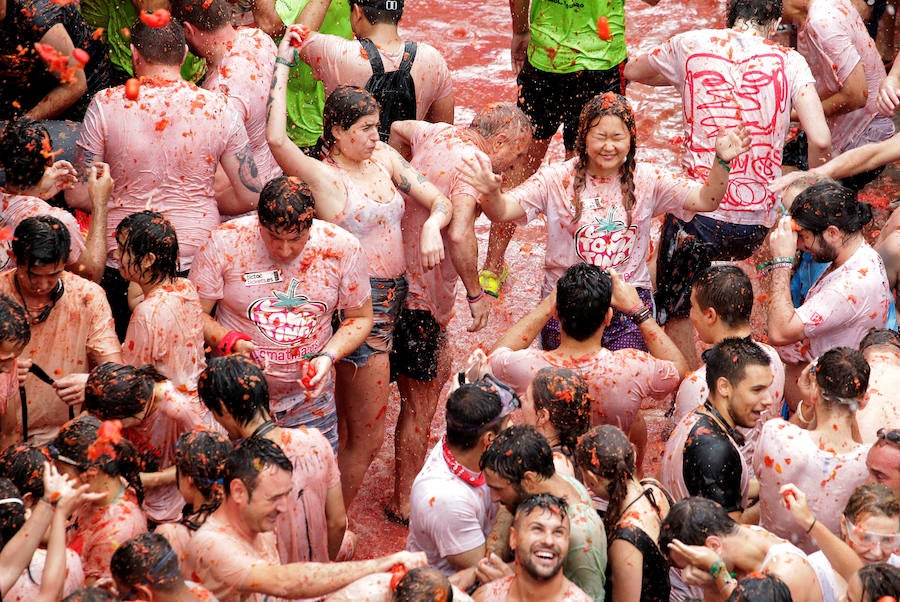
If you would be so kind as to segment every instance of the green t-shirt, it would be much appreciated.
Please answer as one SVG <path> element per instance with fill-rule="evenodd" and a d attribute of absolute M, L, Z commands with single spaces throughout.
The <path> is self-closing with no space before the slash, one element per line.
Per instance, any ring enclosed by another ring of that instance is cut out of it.
<path fill-rule="evenodd" d="M 530 15 L 531 40 L 528 50 L 528 60 L 533 66 L 542 71 L 554 73 L 567 73 L 585 70 L 608 70 L 623 62 L 626 58 L 624 0 L 532 0 Z M 600 16 L 607 17 L 612 40 L 608 41 L 601 39 L 597 32 L 597 23 Z"/>
<path fill-rule="evenodd" d="M 108 47 L 110 61 L 118 71 L 126 73 L 130 76 L 134 75 L 129 39 L 123 31 L 132 27 L 138 17 L 137 12 L 131 0 L 81 0 L 80 10 L 87 23 L 93 28 L 103 28 L 103 40 Z M 206 70 L 205 61 L 189 53 L 181 69 L 182 76 L 185 80 L 196 82 L 202 77 Z"/>
<path fill-rule="evenodd" d="M 580 500 L 569 500 L 568 511 L 570 522 L 570 541 L 567 559 L 563 568 L 563 574 L 596 602 L 603 602 L 605 595 L 605 586 L 607 559 L 607 540 L 603 522 L 594 508 L 589 493 L 582 484 L 575 479 L 564 475 L 559 475 L 579 491 Z"/>
<path fill-rule="evenodd" d="M 313 77 L 312 69 L 303 61 L 298 59 L 298 65 L 290 70 L 287 86 L 287 134 L 298 147 L 307 147 L 315 145 L 322 133 L 322 119 L 325 97 L 324 89 L 321 83 Z M 350 40 L 353 36 L 349 18 L 350 10 L 347 0 L 332 0 L 320 30 L 321 33 L 337 35 Z M 276 0 L 275 5 L 276 11 L 286 25 L 294 23 L 309 0 Z"/>

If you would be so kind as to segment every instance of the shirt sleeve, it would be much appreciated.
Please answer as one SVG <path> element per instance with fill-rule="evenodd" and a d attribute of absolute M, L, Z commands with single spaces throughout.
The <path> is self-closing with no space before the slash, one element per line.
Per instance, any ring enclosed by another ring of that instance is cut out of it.
<path fill-rule="evenodd" d="M 709 430 L 701 419 L 695 426 L 684 448 L 683 463 L 683 472 L 685 485 L 689 493 L 694 496 L 701 496 L 719 503 L 727 512 L 742 511 L 740 484 L 742 473 L 742 468 L 738 451 L 731 444 L 725 436 L 711 433 L 701 434 L 702 430 Z"/>
<path fill-rule="evenodd" d="M 804 325 L 804 335 L 809 338 L 820 336 L 833 330 L 843 328 L 845 324 L 858 318 L 857 313 L 856 302 L 850 299 L 851 295 L 846 294 L 842 287 L 824 286 L 812 297 L 795 310 Z"/>
<path fill-rule="evenodd" d="M 679 85 L 683 78 L 683 70 L 679 67 L 681 63 L 676 51 L 675 44 L 678 40 L 677 36 L 652 49 L 646 56 L 648 63 L 663 77 L 669 82 L 674 85 Z"/>
<path fill-rule="evenodd" d="M 218 300 L 223 299 L 225 286 L 223 256 L 218 250 L 218 233 L 214 230 L 210 237 L 195 256 L 189 274 L 189 278 L 197 288 L 198 294 L 201 299 Z"/>

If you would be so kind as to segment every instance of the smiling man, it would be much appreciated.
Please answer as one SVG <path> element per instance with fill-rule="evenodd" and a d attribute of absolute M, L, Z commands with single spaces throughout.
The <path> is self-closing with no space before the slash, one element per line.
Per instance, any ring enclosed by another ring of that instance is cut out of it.
<path fill-rule="evenodd" d="M 754 513 L 745 511 L 751 496 L 749 463 L 739 451 L 745 437 L 734 427 L 753 427 L 763 411 L 771 405 L 772 397 L 769 388 L 773 380 L 769 355 L 753 341 L 741 338 L 729 338 L 723 340 L 704 354 L 709 395 L 705 403 L 681 421 L 667 442 L 662 462 L 661 481 L 676 500 L 691 496 L 702 496 L 721 504 L 735 521 L 755 522 Z"/>
<path fill-rule="evenodd" d="M 570 523 L 565 500 L 546 493 L 530 496 L 518 505 L 513 525 L 510 530 L 510 546 L 515 552 L 516 571 L 514 575 L 490 582 L 475 592 L 473 599 L 477 601 L 538 600 L 549 602 L 587 602 L 592 599 L 563 575 L 562 570 L 568 554 L 570 538 Z"/>

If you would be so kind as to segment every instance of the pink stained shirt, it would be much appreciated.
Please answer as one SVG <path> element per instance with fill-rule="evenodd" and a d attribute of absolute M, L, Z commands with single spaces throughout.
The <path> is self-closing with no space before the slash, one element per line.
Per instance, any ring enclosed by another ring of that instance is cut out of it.
<path fill-rule="evenodd" d="M 198 402 L 177 391 L 169 381 L 158 384 L 155 400 L 140 423 L 123 429 L 123 436 L 133 443 L 141 456 L 146 458 L 151 457 L 158 465 L 157 472 L 175 465 L 175 444 L 181 434 L 198 430 L 213 430 L 222 433 L 222 427 L 218 425 L 207 408 Z M 178 490 L 177 485 L 173 483 L 152 488 L 145 488 L 145 498 L 143 506 L 149 518 L 156 522 L 168 522 L 180 519 L 184 501 Z"/>
<path fill-rule="evenodd" d="M 480 600 L 487 602 L 502 602 L 508 599 L 510 590 L 516 575 L 512 575 L 507 577 L 495 580 L 483 585 L 475 592 L 475 596 Z M 561 597 L 557 599 L 560 602 L 589 602 L 593 599 L 585 593 L 576 585 L 566 579 L 567 585 Z"/>
<path fill-rule="evenodd" d="M 792 543 L 808 554 L 819 549 L 803 527 L 795 522 L 789 510 L 782 505 L 781 486 L 792 482 L 807 495 L 809 506 L 816 519 L 836 535 L 840 536 L 840 517 L 850 496 L 857 487 L 865 482 L 868 476 L 865 460 L 870 446 L 860 444 L 850 452 L 838 453 L 831 449 L 821 449 L 815 432 L 802 429 L 776 417 L 765 424 L 752 462 L 760 485 L 760 526 Z"/>
<path fill-rule="evenodd" d="M 331 315 L 337 309 L 356 309 L 365 304 L 371 293 L 367 263 L 359 241 L 346 231 L 332 224 L 313 219 L 309 239 L 300 255 L 289 264 L 279 263 L 270 258 L 260 234 L 260 226 L 256 215 L 233 220 L 217 228 L 201 250 L 190 276 L 202 299 L 219 300 L 215 318 L 225 329 L 246 332 L 256 346 L 255 354 L 266 366 L 266 375 L 270 390 L 271 412 L 287 410 L 282 400 L 296 394 L 299 368 L 303 355 L 320 351 L 332 336 Z"/>
<path fill-rule="evenodd" d="M 563 367 L 575 370 L 587 381 L 592 399 L 591 424 L 613 424 L 628 433 L 644 398 L 662 399 L 674 392 L 681 379 L 673 362 L 656 358 L 648 353 L 634 349 L 610 350 L 601 347 L 596 353 L 587 355 L 570 362 L 561 361 L 545 351 L 532 348 L 516 351 L 501 347 L 493 352 L 490 357 L 492 373 L 498 378 L 514 387 L 520 396 L 524 395 L 535 374 L 542 368 L 549 366 Z"/>
<path fill-rule="evenodd" d="M 699 180 L 706 179 L 715 159 L 715 144 L 718 128 L 731 128 L 743 122 L 751 137 L 751 150 L 732 161 L 727 191 L 718 210 L 705 215 L 731 223 L 772 226 L 776 219 L 776 197 L 766 185 L 781 173 L 782 150 L 789 125 L 791 108 L 798 101 L 801 88 L 815 81 L 806 62 L 800 54 L 749 32 L 704 29 L 686 32 L 675 36 L 646 55 L 648 63 L 679 90 L 684 101 L 685 149 L 683 160 L 686 173 Z"/>
<path fill-rule="evenodd" d="M 270 602 L 280 599 L 262 594 L 244 593 L 252 590 L 253 584 L 249 582 L 250 574 L 255 565 L 280 565 L 274 532 L 257 533 L 251 540 L 239 535 L 238 528 L 227 522 L 221 509 L 208 518 L 191 539 L 190 552 L 196 560 L 197 572 L 204 586 L 212 592 L 221 602 Z"/>
<path fill-rule="evenodd" d="M 122 351 L 124 362 L 138 367 L 145 364 L 151 364 L 171 381 L 179 391 L 196 394 L 198 378 L 205 367 L 204 313 L 194 284 L 187 279 L 177 278 L 173 283 L 160 286 L 152 290 L 135 308 L 130 319 Z"/>
<path fill-rule="evenodd" d="M 287 511 L 279 514 L 275 527 L 279 556 L 283 564 L 298 562 L 329 562 L 326 504 L 329 491 L 340 486 L 340 474 L 334 453 L 328 440 L 315 428 L 298 427 L 279 429 L 278 435 L 272 438 L 280 447 L 293 464 L 292 479 L 292 490 Z"/>
<path fill-rule="evenodd" d="M 91 503 L 84 504 L 75 511 L 69 522 L 70 528 L 68 535 L 69 547 L 80 550 L 85 579 L 98 579 L 111 576 L 109 566 L 112 555 L 119 546 L 130 539 L 147 531 L 147 520 L 137 501 L 135 493 L 129 488 L 125 488 L 123 481 L 123 492 L 116 500 L 105 506 L 98 506 Z"/>
<path fill-rule="evenodd" d="M 259 174 L 260 182 L 264 183 L 281 175 L 282 171 L 269 148 L 266 136 L 266 110 L 271 82 L 274 71 L 277 48 L 272 38 L 257 28 L 238 28 L 236 32 L 237 38 L 231 48 L 221 57 L 218 69 L 211 70 L 202 84 L 203 89 L 224 93 L 240 114 L 245 126 Z"/>
<path fill-rule="evenodd" d="M 883 328 L 887 318 L 891 295 L 886 271 L 880 255 L 865 242 L 846 262 L 836 269 L 825 272 L 811 287 L 804 302 L 796 311 L 804 325 L 805 340 L 791 345 L 777 348 L 785 362 L 796 363 L 809 362 L 834 347 L 843 346 L 857 348 L 863 337 L 870 328 Z"/>
<path fill-rule="evenodd" d="M 580 197 L 583 207 L 581 218 L 576 222 L 572 200 L 574 196 L 575 158 L 566 162 L 545 164 L 531 178 L 507 193 L 525 212 L 524 221 L 529 222 L 541 216 L 545 219 L 548 238 L 544 262 L 543 297 L 550 293 L 557 281 L 570 266 L 583 261 L 605 269 L 615 268 L 626 281 L 637 287 L 651 289 L 650 275 L 646 264 L 649 254 L 651 221 L 654 216 L 671 213 L 684 220 L 690 220 L 694 214 L 683 209 L 689 193 L 700 183 L 647 164 L 638 163 L 634 173 L 635 199 L 630 226 L 622 202 L 621 188 L 618 176 L 603 178 L 587 175 Z"/>
<path fill-rule="evenodd" d="M 55 379 L 74 373 L 87 373 L 106 356 L 119 353 L 121 348 L 114 329 L 111 313 L 104 291 L 99 285 L 64 270 L 61 275 L 64 287 L 63 295 L 50 312 L 46 321 L 31 325 L 31 338 L 20 357 L 32 360 Z M 29 441 L 39 445 L 49 443 L 55 436 L 60 426 L 69 419 L 69 408 L 59 397 L 53 387 L 30 375 L 25 380 L 26 397 L 28 404 L 28 425 Z M 0 274 L 0 292 L 22 302 L 14 285 L 15 270 Z M 9 400 L 8 411 L 16 413 L 17 433 L 21 434 L 20 400 L 17 386 L 14 397 Z M 76 414 L 81 410 L 76 405 Z"/>
<path fill-rule="evenodd" d="M 39 548 L 34 554 L 28 567 L 3 597 L 4 602 L 31 602 L 37 598 L 40 592 L 47 553 L 46 549 Z M 72 549 L 66 548 L 65 577 L 62 596 L 67 596 L 84 586 L 84 573 L 80 556 Z"/>
<path fill-rule="evenodd" d="M 325 598 L 326 602 L 394 602 L 395 598 L 394 592 L 390 586 L 394 573 L 374 573 L 355 581 Z M 453 602 L 471 602 L 472 598 L 453 585 Z"/>
<path fill-rule="evenodd" d="M 395 195 L 388 199 L 374 198 L 356 186 L 351 177 L 334 163 L 329 161 L 339 172 L 348 194 L 346 206 L 332 221 L 358 238 L 361 244 L 369 266 L 370 276 L 381 278 L 395 278 L 403 274 L 406 270 L 401 223 L 405 206 L 404 197 L 392 186 Z M 382 165 L 376 162 L 377 167 L 386 173 L 388 181 L 391 176 Z"/>
<path fill-rule="evenodd" d="M 474 160 L 479 149 L 459 134 L 465 130 L 448 124 L 433 124 L 418 121 L 411 139 L 412 155 L 411 165 L 421 173 L 452 202 L 456 202 L 454 198 L 462 195 L 471 196 L 476 203 L 480 194 L 461 179 L 458 168 L 463 167 L 463 158 Z M 453 315 L 458 275 L 450 258 L 447 228 L 442 231 L 444 239 L 445 259 L 431 271 L 423 268 L 418 236 L 404 236 L 404 242 L 409 288 L 406 306 L 412 309 L 426 310 L 432 313 L 438 323 L 444 328 L 448 325 Z M 402 223 L 403 233 L 419 233 L 431 212 L 417 203 L 408 203 Z"/>
<path fill-rule="evenodd" d="M 833 152 L 837 154 L 856 147 L 863 132 L 878 114 L 877 102 L 880 84 L 887 75 L 881 57 L 858 12 L 850 0 L 814 0 L 809 4 L 807 20 L 799 27 L 797 34 L 797 49 L 806 59 L 816 79 L 816 90 L 821 98 L 830 97 L 839 91 L 855 67 L 862 62 L 865 72 L 867 97 L 865 106 L 844 114 L 828 117 L 828 124 L 831 131 Z"/>
<path fill-rule="evenodd" d="M 223 94 L 200 89 L 184 80 L 160 82 L 141 78 L 140 95 L 137 101 L 126 100 L 123 85 L 96 93 L 88 108 L 77 145 L 97 160 L 108 162 L 115 184 L 109 204 L 107 228 L 107 267 L 117 267 L 115 230 L 119 222 L 129 214 L 150 208 L 164 214 L 176 229 L 179 241 L 181 269 L 189 269 L 194 255 L 221 220 L 213 193 L 215 173 L 221 157 L 240 154 L 249 149 L 247 133 L 239 114 Z"/>
<path fill-rule="evenodd" d="M 179 522 L 169 522 L 157 526 L 155 532 L 163 536 L 167 539 L 173 550 L 179 559 L 179 564 L 184 579 L 197 582 L 201 582 L 197 569 L 195 560 L 191 550 L 191 543 L 194 531 L 192 531 Z"/>
<path fill-rule="evenodd" d="M 314 77 L 322 82 L 327 95 L 340 85 L 346 84 L 364 87 L 372 75 L 372 71 L 368 56 L 357 40 L 348 40 L 336 35 L 314 33 L 300 51 L 300 56 L 312 68 Z M 416 105 L 416 120 L 424 120 L 434 102 L 453 94 L 453 86 L 451 76 L 445 61 L 438 51 L 427 43 L 417 42 L 417 51 L 410 71 L 415 85 Z M 405 49 L 402 44 L 396 53 L 386 53 L 382 48 L 378 49 L 386 72 L 397 70 L 402 60 Z"/>
<path fill-rule="evenodd" d="M 73 265 L 79 259 L 86 249 L 85 239 L 75 218 L 70 212 L 52 206 L 40 198 L 22 195 L 13 195 L 0 188 L 0 228 L 9 228 L 9 238 L 0 239 L 0 271 L 11 269 L 17 266 L 12 251 L 12 234 L 19 223 L 30 217 L 48 215 L 59 219 L 65 226 L 70 235 L 71 247 L 67 261 L 67 265 Z"/>

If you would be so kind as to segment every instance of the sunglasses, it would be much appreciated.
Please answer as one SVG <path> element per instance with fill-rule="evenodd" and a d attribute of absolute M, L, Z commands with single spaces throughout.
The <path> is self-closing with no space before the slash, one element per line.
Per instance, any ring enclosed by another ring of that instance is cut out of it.
<path fill-rule="evenodd" d="M 900 533 L 893 533 L 889 534 L 866 530 L 853 524 L 850 520 L 845 517 L 848 529 L 848 535 L 850 540 L 857 548 L 868 549 L 873 547 L 878 543 L 884 552 L 891 553 L 900 548 Z"/>
<path fill-rule="evenodd" d="M 889 444 L 900 448 L 900 429 L 896 429 L 888 430 L 884 428 L 880 428 L 876 433 L 878 441 L 884 441 Z"/>

